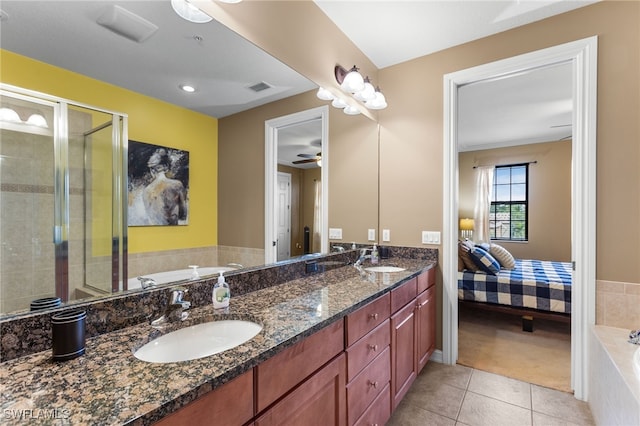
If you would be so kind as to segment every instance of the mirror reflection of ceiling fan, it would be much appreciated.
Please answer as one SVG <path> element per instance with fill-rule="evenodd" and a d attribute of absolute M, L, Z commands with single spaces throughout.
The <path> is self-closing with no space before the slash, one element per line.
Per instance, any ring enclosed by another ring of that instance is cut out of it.
<path fill-rule="evenodd" d="M 304 158 L 304 160 L 301 160 L 293 161 L 292 164 L 299 164 L 310 163 L 315 162 L 320 164 L 321 160 L 321 152 L 319 152 L 315 155 L 307 154 L 298 154 L 298 157 Z"/>

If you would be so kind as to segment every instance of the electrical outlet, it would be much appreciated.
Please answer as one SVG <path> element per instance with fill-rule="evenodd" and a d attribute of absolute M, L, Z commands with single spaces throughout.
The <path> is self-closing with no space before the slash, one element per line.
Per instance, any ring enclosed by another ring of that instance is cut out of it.
<path fill-rule="evenodd" d="M 385 242 L 389 242 L 390 240 L 390 230 L 388 229 L 383 229 L 382 234 L 382 241 Z"/>
<path fill-rule="evenodd" d="M 422 231 L 422 244 L 440 244 L 440 236 L 441 236 L 440 232 L 430 231 Z"/>
<path fill-rule="evenodd" d="M 368 241 L 375 241 L 375 229 L 368 229 Z"/>
<path fill-rule="evenodd" d="M 329 228 L 329 239 L 342 239 L 342 228 Z"/>

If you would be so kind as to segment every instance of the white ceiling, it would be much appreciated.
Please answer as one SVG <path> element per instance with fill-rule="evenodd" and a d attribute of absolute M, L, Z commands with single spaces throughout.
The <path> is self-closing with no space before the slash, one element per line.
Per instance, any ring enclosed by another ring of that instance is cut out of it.
<path fill-rule="evenodd" d="M 173 11 L 168 0 L 120 1 L 46 1 L 2 0 L 0 7 L 4 13 L 0 27 L 0 47 L 156 98 L 219 118 L 313 89 L 314 84 L 216 22 L 193 24 L 178 17 Z M 380 68 L 389 66 L 589 4 L 595 1 L 541 1 L 537 0 L 465 1 L 377 1 L 373 0 L 345 1 L 315 0 L 318 5 L 359 48 Z M 138 44 L 95 23 L 102 14 L 115 3 L 158 26 L 158 30 L 144 42 Z M 553 125 L 567 123 L 567 115 L 550 117 L 543 125 L 539 120 L 550 111 L 543 103 L 566 103 L 566 94 L 555 93 L 549 100 L 537 99 L 537 108 L 523 109 L 523 116 L 534 120 L 535 125 L 520 126 L 546 132 Z M 486 134 L 488 118 L 469 117 L 469 128 L 460 133 L 469 135 L 469 140 L 487 141 L 507 137 L 506 124 L 518 120 L 505 118 L 489 128 L 495 134 Z M 519 95 L 521 85 L 511 85 L 491 95 L 496 104 L 511 113 L 518 110 L 517 105 L 531 103 L 530 99 Z M 492 87 L 487 82 L 482 89 L 468 91 L 471 105 L 480 105 L 469 110 L 491 114 L 485 93 Z M 544 92 L 532 84 L 544 83 L 547 87 L 566 86 L 566 81 L 550 84 L 556 77 L 547 74 L 544 79 L 528 79 L 523 92 L 539 95 Z M 316 153 L 316 148 L 308 145 L 318 135 L 308 135 L 290 144 L 307 144 L 306 153 Z M 267 82 L 272 88 L 256 93 L 247 88 L 259 82 Z M 192 94 L 183 93 L 177 86 L 184 83 L 193 84 L 198 90 Z M 533 140 L 540 135 L 523 134 L 519 136 L 509 135 L 509 139 Z M 497 109 L 493 114 L 498 117 L 505 115 Z"/>

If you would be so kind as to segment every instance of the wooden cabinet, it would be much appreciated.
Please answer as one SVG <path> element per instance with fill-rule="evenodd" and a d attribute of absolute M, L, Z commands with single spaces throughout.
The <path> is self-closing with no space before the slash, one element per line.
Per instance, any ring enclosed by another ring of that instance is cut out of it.
<path fill-rule="evenodd" d="M 435 268 L 431 268 L 412 280 L 405 283 L 391 291 L 391 304 L 392 308 L 391 325 L 391 386 L 392 412 L 396 408 L 415 380 L 418 374 L 426 364 L 435 349 L 435 314 Z"/>
<path fill-rule="evenodd" d="M 253 370 L 250 370 L 226 384 L 208 393 L 154 424 L 161 426 L 172 426 L 213 424 L 242 425 L 253 419 Z"/>
<path fill-rule="evenodd" d="M 337 321 L 268 359 L 232 381 L 209 393 L 158 422 L 162 426 L 208 424 L 271 426 L 276 425 L 384 425 L 409 389 L 435 349 L 435 306 L 436 300 L 435 267 L 416 277 L 411 279 L 350 314 L 342 321 Z"/>
<path fill-rule="evenodd" d="M 337 321 L 263 362 L 256 367 L 256 400 L 257 412 L 262 411 L 337 355 L 344 351 L 344 330 L 343 321 Z"/>
<path fill-rule="evenodd" d="M 255 422 L 255 426 L 296 425 L 313 425 L 342 426 L 346 424 L 346 377 L 345 370 L 346 366 L 345 357 L 343 353 L 314 374 L 273 406 L 264 412 Z"/>
<path fill-rule="evenodd" d="M 416 348 L 418 352 L 417 359 L 418 364 L 417 369 L 418 375 L 424 367 L 435 349 L 436 319 L 436 308 L 435 291 L 436 287 L 432 286 L 422 293 L 417 297 L 416 312 L 417 337 Z"/>
<path fill-rule="evenodd" d="M 396 408 L 415 380 L 417 376 L 417 366 L 415 306 L 413 301 L 411 301 L 391 317 L 391 381 L 392 411 Z"/>
<path fill-rule="evenodd" d="M 388 293 L 347 316 L 345 320 L 346 324 L 347 386 L 347 420 L 349 425 L 360 424 L 385 424 L 390 416 L 390 398 L 389 394 L 390 380 L 390 294 Z M 383 406 L 373 408 L 373 403 Z M 363 418 L 372 423 L 364 423 Z"/>

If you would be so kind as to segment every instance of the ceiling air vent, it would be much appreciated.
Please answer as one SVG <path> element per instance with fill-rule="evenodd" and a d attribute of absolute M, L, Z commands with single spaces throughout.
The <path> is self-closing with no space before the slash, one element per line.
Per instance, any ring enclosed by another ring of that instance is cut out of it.
<path fill-rule="evenodd" d="M 273 87 L 271 85 L 265 82 L 261 82 L 248 87 L 255 92 L 260 92 L 268 89 Z"/>
<path fill-rule="evenodd" d="M 117 5 L 110 5 L 98 19 L 97 23 L 122 36 L 136 42 L 141 43 L 147 39 L 157 31 L 159 27 L 145 19 L 122 7 Z"/>

